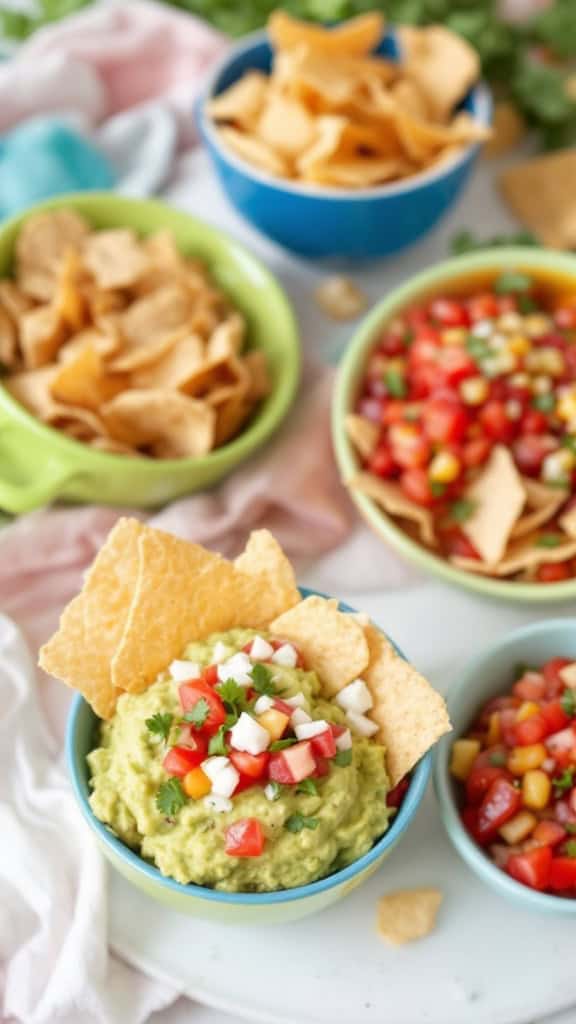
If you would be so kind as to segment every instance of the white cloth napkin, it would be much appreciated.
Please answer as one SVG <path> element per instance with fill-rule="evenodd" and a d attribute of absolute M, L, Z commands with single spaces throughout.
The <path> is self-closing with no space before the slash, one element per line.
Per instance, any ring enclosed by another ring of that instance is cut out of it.
<path fill-rule="evenodd" d="M 65 772 L 63 761 L 43 720 L 35 668 L 22 635 L 11 620 L 0 615 L 0 903 L 0 982 L 4 990 L 3 1016 L 27 1024 L 47 1024 L 57 1019 L 59 1024 L 141 1024 L 154 1012 L 173 1000 L 175 992 L 138 973 L 119 960 L 107 957 L 107 926 L 106 867 L 96 845 L 78 811 Z"/>

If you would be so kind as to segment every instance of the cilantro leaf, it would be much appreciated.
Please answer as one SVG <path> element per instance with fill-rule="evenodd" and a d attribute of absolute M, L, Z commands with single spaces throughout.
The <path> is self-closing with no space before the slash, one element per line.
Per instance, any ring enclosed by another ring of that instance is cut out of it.
<path fill-rule="evenodd" d="M 396 370 L 390 369 L 384 372 L 384 383 L 389 395 L 396 398 L 404 398 L 407 393 L 407 387 L 406 380 L 403 374 Z"/>
<path fill-rule="evenodd" d="M 165 713 L 157 713 L 145 720 L 145 724 L 149 731 L 155 736 L 163 740 L 167 740 L 172 724 L 174 717 L 172 713 L 167 712 Z"/>
<path fill-rule="evenodd" d="M 299 783 L 296 788 L 296 793 L 299 794 L 300 793 L 310 795 L 318 795 L 318 790 L 317 786 L 315 782 L 312 778 L 306 778 Z"/>
<path fill-rule="evenodd" d="M 568 449 L 574 454 L 576 454 L 576 435 L 566 434 L 561 440 L 561 446 Z"/>
<path fill-rule="evenodd" d="M 156 806 L 162 813 L 168 817 L 173 817 L 186 803 L 186 797 L 184 793 L 179 779 L 174 777 L 161 784 L 156 796 Z"/>
<path fill-rule="evenodd" d="M 476 508 L 476 502 L 468 499 L 460 499 L 453 502 L 450 507 L 450 513 L 451 517 L 455 522 L 462 523 L 466 522 L 472 515 Z"/>
<path fill-rule="evenodd" d="M 506 270 L 500 274 L 494 283 L 494 291 L 499 295 L 521 292 L 528 292 L 532 288 L 533 282 L 529 276 L 521 272 L 513 270 Z"/>
<path fill-rule="evenodd" d="M 208 747 L 208 753 L 210 756 L 219 755 L 228 755 L 228 747 L 225 740 L 225 734 L 228 729 L 228 726 L 225 722 L 210 739 Z"/>
<path fill-rule="evenodd" d="M 289 816 L 285 823 L 285 828 L 292 833 L 298 833 L 304 829 L 309 829 L 313 830 L 317 828 L 319 824 L 319 819 L 314 817 L 306 816 L 298 812 L 297 812 Z"/>
<path fill-rule="evenodd" d="M 203 727 L 210 713 L 210 708 L 206 699 L 202 696 L 196 703 L 191 710 L 185 713 L 184 720 L 189 723 L 195 728 L 199 729 Z"/>
<path fill-rule="evenodd" d="M 556 400 L 553 392 L 544 392 L 546 393 L 534 395 L 532 399 L 532 404 L 534 408 L 544 412 L 550 412 L 555 408 Z"/>
<path fill-rule="evenodd" d="M 446 490 L 446 486 L 444 483 L 434 480 L 430 480 L 430 491 L 434 497 L 442 497 Z"/>
<path fill-rule="evenodd" d="M 556 796 L 566 791 L 572 787 L 574 779 L 574 767 L 572 766 L 565 769 L 562 775 L 553 778 L 552 781 Z"/>
<path fill-rule="evenodd" d="M 510 246 L 538 246 L 538 242 L 533 235 L 528 232 L 523 231 L 511 233 L 507 235 L 503 234 L 481 239 L 468 229 L 462 229 L 453 236 L 450 243 L 451 254 L 458 255 L 490 248 Z"/>
<path fill-rule="evenodd" d="M 345 767 L 351 764 L 352 760 L 352 749 L 345 750 L 341 750 L 337 752 L 333 759 L 335 764 L 341 767 Z"/>
<path fill-rule="evenodd" d="M 553 548 L 559 546 L 563 540 L 559 534 L 551 533 L 543 533 L 536 539 L 536 547 Z"/>
<path fill-rule="evenodd" d="M 294 745 L 298 743 L 298 739 L 295 737 L 289 738 L 273 741 L 270 745 L 268 749 L 272 752 L 280 751 Z"/>
<path fill-rule="evenodd" d="M 248 702 L 246 696 L 246 689 L 231 678 L 215 686 L 216 691 L 229 710 L 238 714 L 241 710 L 246 710 L 248 706 Z"/>
<path fill-rule="evenodd" d="M 570 718 L 574 718 L 576 715 L 576 691 L 571 688 L 567 688 L 562 695 L 560 699 L 560 703 L 563 710 Z"/>
<path fill-rule="evenodd" d="M 571 858 L 576 858 L 576 840 L 569 840 L 564 844 L 563 851 L 565 855 Z"/>
<path fill-rule="evenodd" d="M 272 674 L 269 668 L 265 664 L 257 663 L 254 666 L 250 674 L 253 681 L 253 688 L 259 695 L 272 696 L 276 693 L 276 688 L 272 678 Z"/>

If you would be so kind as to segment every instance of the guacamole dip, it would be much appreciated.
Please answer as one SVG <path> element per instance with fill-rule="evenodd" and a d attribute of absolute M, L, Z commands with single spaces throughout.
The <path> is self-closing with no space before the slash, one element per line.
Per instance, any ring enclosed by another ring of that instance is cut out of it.
<path fill-rule="evenodd" d="M 235 629 L 189 645 L 179 660 L 142 694 L 122 694 L 112 720 L 101 724 L 100 745 L 87 757 L 92 775 L 91 807 L 98 818 L 165 875 L 184 883 L 193 883 L 228 891 L 271 891 L 309 883 L 360 858 L 386 830 L 391 810 L 385 803 L 389 787 L 383 747 L 369 737 L 371 723 L 358 710 L 363 682 L 356 679 L 339 702 L 323 699 L 318 674 L 303 667 L 298 649 L 261 631 Z M 366 723 L 365 736 L 349 726 L 357 720 Z"/>

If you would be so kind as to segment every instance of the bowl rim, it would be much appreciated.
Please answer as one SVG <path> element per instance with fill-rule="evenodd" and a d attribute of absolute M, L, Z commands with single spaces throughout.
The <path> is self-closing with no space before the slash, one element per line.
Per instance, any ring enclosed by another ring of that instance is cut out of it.
<path fill-rule="evenodd" d="M 456 810 L 456 803 L 452 792 L 449 771 L 449 759 L 451 746 L 458 737 L 450 735 L 441 738 L 434 751 L 433 783 L 443 825 L 450 840 L 457 851 L 472 870 L 485 882 L 509 898 L 523 902 L 534 909 L 564 914 L 576 913 L 576 900 L 537 891 L 521 884 L 493 863 L 467 833 Z M 474 692 L 473 682 L 488 662 L 497 654 L 518 641 L 556 631 L 575 630 L 576 618 L 559 617 L 552 619 L 528 624 L 506 633 L 502 638 L 476 654 L 466 665 L 448 691 L 446 698 L 450 712 L 452 704 L 460 703 L 469 695 L 472 704 Z"/>
<path fill-rule="evenodd" d="M 576 577 L 570 580 L 548 584 L 515 582 L 480 576 L 462 570 L 422 547 L 407 534 L 370 498 L 347 487 L 346 480 L 359 469 L 359 464 L 345 431 L 344 420 L 349 411 L 366 356 L 373 343 L 376 332 L 383 323 L 419 297 L 475 270 L 498 270 L 517 265 L 535 273 L 546 270 L 565 272 L 576 279 L 576 255 L 526 246 L 488 249 L 444 260 L 416 274 L 385 295 L 360 323 L 350 340 L 338 368 L 333 395 L 331 416 L 333 444 L 341 478 L 350 496 L 369 525 L 384 541 L 424 571 L 470 590 L 490 597 L 520 602 L 546 604 L 573 598 L 576 594 Z"/>
<path fill-rule="evenodd" d="M 146 880 L 181 897 L 194 897 L 221 904 L 252 906 L 275 905 L 312 897 L 339 886 L 362 873 L 379 859 L 384 852 L 395 844 L 413 819 L 425 793 L 432 770 L 432 750 L 428 751 L 413 769 L 410 784 L 399 811 L 392 820 L 387 830 L 362 857 L 340 870 L 310 883 L 289 889 L 259 893 L 231 893 L 193 884 L 184 884 L 161 874 L 158 868 L 148 863 L 116 837 L 106 825 L 97 819 L 90 807 L 80 774 L 80 758 L 76 753 L 75 737 L 79 718 L 87 704 L 82 694 L 76 694 L 72 702 L 67 720 L 65 738 L 65 755 L 68 773 L 76 800 L 84 818 L 100 840 L 133 870 Z M 327 596 L 311 588 L 299 587 L 302 598 L 312 595 Z M 340 610 L 354 614 L 356 610 L 344 602 L 339 602 Z M 405 661 L 405 655 L 388 636 L 395 649 Z"/>
<path fill-rule="evenodd" d="M 296 393 L 301 367 L 300 334 L 294 311 L 285 291 L 271 271 L 246 247 L 224 231 L 186 211 L 175 207 L 159 199 L 126 196 L 104 191 L 87 191 L 64 194 L 34 205 L 6 220 L 0 227 L 0 244 L 7 234 L 17 230 L 32 216 L 45 211 L 70 206 L 74 208 L 112 206 L 120 210 L 128 206 L 158 212 L 166 210 L 227 247 L 238 252 L 245 264 L 254 268 L 264 278 L 267 291 L 274 299 L 285 320 L 287 335 L 290 339 L 290 362 L 279 375 L 276 386 L 269 399 L 249 422 L 247 428 L 230 441 L 201 457 L 185 457 L 178 459 L 154 459 L 141 455 L 129 455 L 100 451 L 39 420 L 11 395 L 0 376 L 0 389 L 2 404 L 13 420 L 43 439 L 48 441 L 64 454 L 81 454 L 91 465 L 103 467 L 120 466 L 145 467 L 149 472 L 161 475 L 182 468 L 194 469 L 198 471 L 240 461 L 249 456 L 257 446 L 279 427 L 289 410 Z"/>
<path fill-rule="evenodd" d="M 217 81 L 227 67 L 240 56 L 264 44 L 272 50 L 266 30 L 258 30 L 247 35 L 221 58 L 213 68 L 201 93 L 195 103 L 202 136 L 218 153 L 220 157 L 240 172 L 272 190 L 289 195 L 318 200 L 357 201 L 373 198 L 384 198 L 413 193 L 430 185 L 465 165 L 472 155 L 479 150 L 481 142 L 471 142 L 447 160 L 400 181 L 354 190 L 310 184 L 293 184 L 288 180 L 280 179 L 245 161 L 220 142 L 214 123 L 207 113 L 206 105 L 213 96 Z M 483 126 L 489 126 L 493 108 L 491 92 L 483 80 L 479 80 L 468 92 L 465 98 L 471 97 L 473 105 L 473 117 Z M 394 26 L 388 26 L 381 39 L 396 38 Z"/>

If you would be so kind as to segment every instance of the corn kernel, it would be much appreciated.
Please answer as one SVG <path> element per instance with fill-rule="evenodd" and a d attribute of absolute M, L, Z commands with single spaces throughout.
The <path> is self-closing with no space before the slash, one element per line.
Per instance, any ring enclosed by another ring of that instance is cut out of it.
<path fill-rule="evenodd" d="M 465 378 L 460 384 L 460 393 L 464 402 L 469 405 L 480 405 L 487 399 L 489 392 L 489 385 L 487 380 L 483 376 Z"/>
<path fill-rule="evenodd" d="M 486 737 L 486 746 L 492 746 L 499 742 L 501 735 L 500 717 L 499 712 L 496 711 L 491 713 L 489 720 L 489 725 Z"/>
<path fill-rule="evenodd" d="M 517 332 L 521 330 L 523 326 L 523 319 L 519 314 L 512 311 L 510 311 L 500 315 L 497 320 L 498 328 L 507 332 Z"/>
<path fill-rule="evenodd" d="M 552 326 L 552 320 L 547 316 L 540 313 L 535 313 L 524 316 L 523 329 L 529 338 L 537 338 L 549 332 Z"/>
<path fill-rule="evenodd" d="M 519 371 L 511 376 L 510 380 L 510 384 L 513 388 L 522 389 L 529 389 L 531 384 L 530 378 L 528 374 L 522 371 Z"/>
<path fill-rule="evenodd" d="M 531 343 L 528 338 L 520 334 L 512 335 L 508 340 L 507 349 L 517 356 L 523 356 L 530 352 L 531 347 Z"/>
<path fill-rule="evenodd" d="M 556 414 L 561 419 L 569 422 L 576 418 L 576 387 L 572 386 L 561 391 L 556 407 Z"/>
<path fill-rule="evenodd" d="M 550 377 L 545 375 L 539 375 L 532 378 L 532 389 L 535 394 L 547 394 L 552 388 L 552 381 Z"/>
<path fill-rule="evenodd" d="M 533 809 L 540 810 L 547 806 L 551 792 L 551 781 L 548 775 L 540 769 L 529 770 L 523 777 L 522 782 L 522 796 L 524 805 Z"/>
<path fill-rule="evenodd" d="M 543 744 L 539 743 L 520 747 L 514 747 L 508 758 L 507 766 L 509 771 L 516 775 L 524 775 L 528 770 L 539 768 L 547 758 L 547 750 Z"/>
<path fill-rule="evenodd" d="M 543 461 L 542 468 L 542 478 L 546 481 L 554 483 L 561 483 L 568 479 L 576 463 L 576 456 L 568 449 L 560 449 L 547 455 Z"/>
<path fill-rule="evenodd" d="M 553 377 L 561 377 L 565 371 L 565 361 L 563 355 L 558 349 L 550 347 L 543 347 L 541 348 L 534 348 L 526 354 L 525 364 L 527 369 L 532 372 L 536 373 L 549 375 Z"/>
<path fill-rule="evenodd" d="M 517 357 L 510 352 L 503 350 L 488 358 L 483 361 L 482 368 L 484 372 L 490 379 L 501 375 L 511 373 L 517 368 L 518 362 Z"/>
<path fill-rule="evenodd" d="M 439 452 L 432 460 L 429 467 L 429 476 L 432 481 L 439 483 L 452 483 L 458 476 L 461 469 L 461 462 L 455 455 L 450 452 Z"/>
<path fill-rule="evenodd" d="M 257 717 L 258 723 L 267 730 L 273 741 L 280 739 L 284 732 L 290 720 L 288 716 L 282 712 L 275 709 L 271 709 Z"/>
<path fill-rule="evenodd" d="M 520 811 L 499 829 L 500 836 L 510 845 L 514 845 L 525 839 L 533 830 L 537 823 L 537 817 L 528 811 Z"/>
<path fill-rule="evenodd" d="M 450 765 L 450 771 L 452 775 L 462 781 L 466 780 L 470 772 L 473 763 L 480 751 L 481 745 L 478 740 L 468 739 L 461 739 L 454 742 L 452 748 L 452 753 Z"/>
<path fill-rule="evenodd" d="M 212 786 L 211 781 L 201 768 L 197 767 L 186 774 L 182 781 L 182 786 L 186 795 L 193 799 L 197 800 L 210 793 Z"/>
<path fill-rule="evenodd" d="M 386 360 L 385 372 L 390 372 L 394 374 L 398 374 L 403 375 L 406 370 L 406 360 L 401 357 L 394 357 Z"/>
<path fill-rule="evenodd" d="M 444 345 L 464 345 L 466 341 L 468 334 L 467 330 L 461 327 L 457 327 L 453 328 L 448 328 L 441 332 L 441 340 Z"/>
<path fill-rule="evenodd" d="M 521 722 L 538 713 L 540 709 L 538 704 L 532 701 L 526 701 L 522 703 L 517 712 L 516 718 L 516 722 Z"/>

